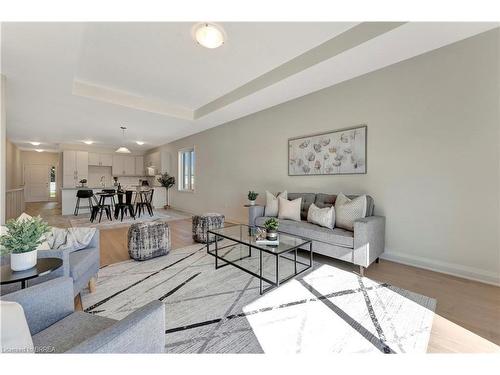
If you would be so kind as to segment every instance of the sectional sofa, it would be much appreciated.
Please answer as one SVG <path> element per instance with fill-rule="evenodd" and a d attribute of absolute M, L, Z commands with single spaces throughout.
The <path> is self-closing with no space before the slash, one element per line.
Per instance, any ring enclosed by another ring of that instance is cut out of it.
<path fill-rule="evenodd" d="M 334 206 L 337 195 L 320 193 L 288 193 L 288 199 L 293 200 L 301 197 L 301 221 L 280 220 L 279 231 L 292 234 L 313 240 L 313 252 L 352 263 L 360 267 L 360 273 L 363 277 L 365 268 L 379 259 L 380 255 L 384 252 L 385 242 L 385 217 L 373 215 L 374 209 L 373 197 L 367 196 L 366 217 L 355 221 L 353 231 L 337 228 L 330 229 L 307 222 L 307 215 L 309 207 L 312 203 L 321 208 Z M 264 215 L 265 207 L 256 205 L 249 208 L 249 225 L 261 227 L 268 218 Z M 347 195 L 352 199 L 357 195 Z"/>

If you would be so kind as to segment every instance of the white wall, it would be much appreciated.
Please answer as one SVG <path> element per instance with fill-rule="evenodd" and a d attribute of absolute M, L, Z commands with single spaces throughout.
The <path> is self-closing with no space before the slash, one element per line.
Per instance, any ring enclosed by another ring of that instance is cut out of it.
<path fill-rule="evenodd" d="M 247 212 L 243 206 L 249 188 L 261 193 L 286 189 L 290 192 L 367 193 L 374 197 L 377 214 L 387 216 L 386 257 L 397 261 L 494 283 L 500 283 L 500 216 L 499 55 L 499 28 L 491 31 L 326 89 L 177 141 L 162 147 L 172 158 L 172 173 L 177 176 L 177 151 L 183 147 L 196 146 L 196 193 L 172 192 L 172 206 L 191 212 L 220 211 L 230 219 L 245 223 Z M 321 176 L 291 177 L 287 175 L 287 138 L 353 126 L 364 123 L 368 124 L 368 174 L 355 176 Z"/>
<path fill-rule="evenodd" d="M 0 71 L 0 224 L 3 224 L 5 221 L 5 208 L 6 186 L 6 121 L 5 98 L 5 86 L 6 82 L 5 78 L 1 73 L 1 68 Z"/>

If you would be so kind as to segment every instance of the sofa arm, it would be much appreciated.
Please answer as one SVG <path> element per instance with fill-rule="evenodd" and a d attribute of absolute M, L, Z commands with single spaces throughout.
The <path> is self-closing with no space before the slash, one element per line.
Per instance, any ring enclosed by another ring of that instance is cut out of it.
<path fill-rule="evenodd" d="M 255 220 L 257 217 L 261 217 L 264 216 L 264 212 L 265 206 L 255 205 L 253 206 L 249 206 L 249 226 L 253 227 L 254 225 L 255 227 Z"/>
<path fill-rule="evenodd" d="M 368 267 L 373 262 L 384 252 L 385 244 L 385 217 L 381 216 L 370 216 L 362 219 L 359 219 L 354 222 L 354 263 L 364 267 Z"/>
<path fill-rule="evenodd" d="M 68 353 L 163 353 L 165 349 L 165 305 L 161 302 L 156 300 L 151 302 L 109 327 L 71 349 Z"/>
<path fill-rule="evenodd" d="M 2 296 L 2 300 L 6 301 L 17 302 L 23 307 L 31 334 L 34 335 L 74 312 L 73 281 L 70 277 L 60 277 L 37 285 Z"/>

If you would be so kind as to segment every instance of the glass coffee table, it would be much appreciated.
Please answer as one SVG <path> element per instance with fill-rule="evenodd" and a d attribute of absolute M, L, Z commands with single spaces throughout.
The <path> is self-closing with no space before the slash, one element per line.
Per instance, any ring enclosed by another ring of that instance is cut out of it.
<path fill-rule="evenodd" d="M 241 224 L 207 231 L 215 237 L 215 241 L 207 244 L 207 253 L 215 257 L 215 268 L 218 269 L 230 265 L 235 267 L 259 279 L 260 283 L 260 295 L 312 268 L 313 264 L 313 252 L 311 240 L 288 234 L 279 231 L 279 245 L 271 245 L 257 244 L 255 235 L 256 228 Z M 298 255 L 299 248 L 310 252 L 306 259 Z M 218 243 L 223 239 L 229 240 L 231 244 L 222 246 Z M 263 285 L 264 282 L 270 284 L 266 289 Z"/>

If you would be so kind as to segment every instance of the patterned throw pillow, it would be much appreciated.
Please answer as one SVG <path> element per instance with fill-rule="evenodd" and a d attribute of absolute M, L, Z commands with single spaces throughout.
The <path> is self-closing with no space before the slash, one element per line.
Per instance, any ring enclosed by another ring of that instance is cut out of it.
<path fill-rule="evenodd" d="M 324 208 L 318 208 L 313 202 L 309 208 L 307 217 L 307 221 L 314 224 L 328 228 L 333 229 L 335 222 L 335 211 L 333 206 Z"/>
<path fill-rule="evenodd" d="M 301 222 L 300 212 L 301 208 L 302 198 L 298 198 L 292 201 L 290 201 L 279 196 L 278 198 L 279 202 L 279 208 L 278 219 L 285 219 L 297 221 Z"/>
<path fill-rule="evenodd" d="M 279 206 L 278 201 L 278 197 L 283 197 L 281 198 L 287 199 L 287 191 L 285 190 L 276 197 L 271 193 L 268 191 L 266 191 L 266 199 L 265 216 L 268 217 L 277 217 L 278 215 L 278 208 Z"/>
<path fill-rule="evenodd" d="M 366 217 L 367 207 L 367 199 L 366 195 L 359 196 L 351 200 L 343 194 L 341 192 L 337 197 L 335 204 L 335 226 L 352 231 L 354 228 L 354 221 L 362 218 Z"/>

